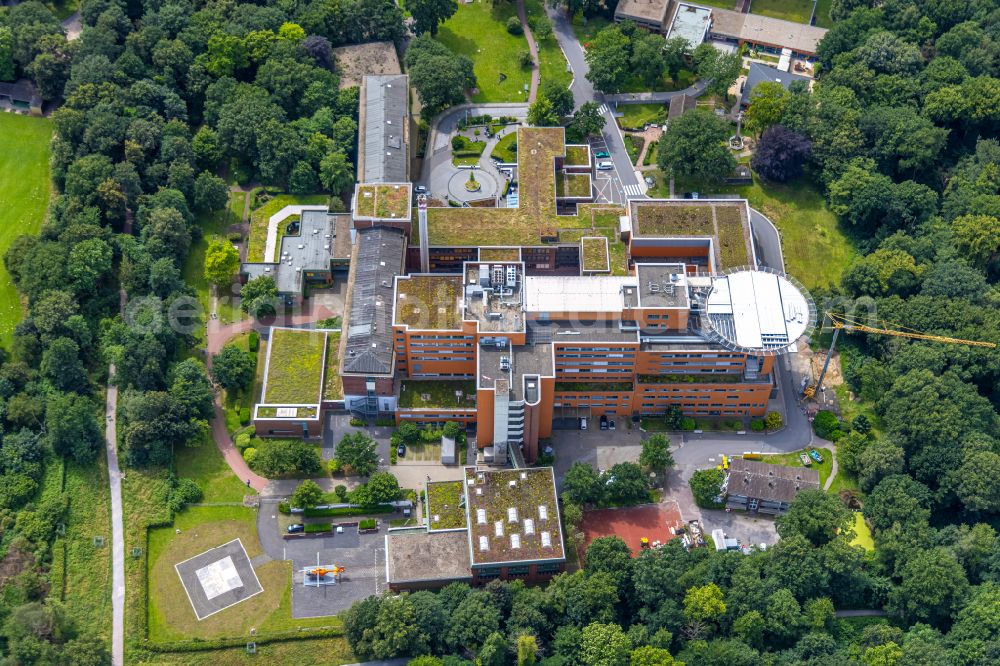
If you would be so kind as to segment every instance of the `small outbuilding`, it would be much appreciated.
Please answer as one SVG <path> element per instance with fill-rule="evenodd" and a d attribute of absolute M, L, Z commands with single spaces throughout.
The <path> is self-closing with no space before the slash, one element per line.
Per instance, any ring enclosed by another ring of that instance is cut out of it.
<path fill-rule="evenodd" d="M 0 101 L 7 100 L 9 104 L 15 108 L 27 110 L 33 115 L 38 116 L 42 116 L 42 106 L 43 102 L 34 85 L 27 79 L 22 79 L 12 83 L 6 82 L 0 82 Z"/>
<path fill-rule="evenodd" d="M 457 448 L 456 441 L 454 438 L 443 436 L 441 446 L 441 456 L 440 463 L 446 465 L 454 465 L 458 463 L 457 454 Z"/>

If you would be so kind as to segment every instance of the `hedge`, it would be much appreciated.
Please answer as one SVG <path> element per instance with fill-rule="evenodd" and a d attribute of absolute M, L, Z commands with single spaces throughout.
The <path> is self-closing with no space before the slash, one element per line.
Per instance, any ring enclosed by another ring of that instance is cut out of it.
<path fill-rule="evenodd" d="M 358 530 L 369 530 L 377 528 L 377 521 L 374 519 L 367 519 L 359 521 Z"/>
<path fill-rule="evenodd" d="M 341 637 L 345 634 L 342 627 L 325 627 L 323 628 L 303 628 L 268 634 L 259 634 L 252 636 L 222 638 L 206 640 L 200 639 L 193 639 L 186 641 L 158 642 L 147 641 L 141 647 L 158 653 L 185 652 L 194 652 L 233 648 L 244 648 L 248 642 L 255 642 L 258 646 L 273 643 L 297 640 L 306 640 Z"/>
<path fill-rule="evenodd" d="M 328 532 L 332 531 L 332 525 L 327 523 L 321 523 L 315 524 L 306 524 L 304 527 L 304 533 L 317 533 Z"/>
<path fill-rule="evenodd" d="M 387 504 L 383 504 L 370 507 L 344 507 L 320 509 L 307 509 L 302 512 L 305 517 L 325 517 L 348 516 L 357 516 L 373 514 L 380 514 L 391 513 L 395 511 L 395 507 Z"/>

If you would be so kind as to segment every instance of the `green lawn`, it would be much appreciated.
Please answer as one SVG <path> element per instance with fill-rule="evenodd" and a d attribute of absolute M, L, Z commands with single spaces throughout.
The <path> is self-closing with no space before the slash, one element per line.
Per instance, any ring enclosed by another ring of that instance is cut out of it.
<path fill-rule="evenodd" d="M 71 462 L 65 464 L 65 491 L 70 501 L 65 536 L 55 542 L 52 568 L 53 594 L 58 594 L 62 580 L 61 595 L 67 611 L 82 631 L 110 641 L 111 630 L 111 562 L 110 494 L 105 459 L 102 454 L 93 464 L 84 466 Z M 61 476 L 62 464 L 47 464 L 46 474 L 47 478 L 50 470 Z M 105 540 L 105 546 L 94 546 L 94 536 L 102 536 Z"/>
<path fill-rule="evenodd" d="M 803 467 L 802 463 L 799 457 L 800 453 L 808 453 L 810 447 L 790 453 L 773 455 L 769 454 L 762 455 L 762 461 L 769 464 L 774 464 L 792 467 Z M 823 458 L 823 463 L 818 463 L 813 460 L 811 466 L 807 468 L 815 470 L 819 473 L 820 483 L 820 488 L 822 489 L 832 469 L 832 455 L 829 449 L 816 447 L 816 450 L 820 453 Z"/>
<path fill-rule="evenodd" d="M 269 218 L 287 205 L 310 205 L 328 203 L 329 197 L 321 194 L 305 195 L 279 194 L 274 196 L 266 203 L 254 210 L 251 215 L 247 257 L 248 262 L 260 262 L 265 261 L 264 252 L 266 243 Z"/>
<path fill-rule="evenodd" d="M 666 105 L 660 104 L 630 104 L 626 105 L 619 105 L 617 110 L 623 114 L 618 120 L 618 125 L 624 129 L 640 129 L 650 123 L 663 123 L 666 119 L 668 109 Z"/>
<path fill-rule="evenodd" d="M 578 40 L 584 46 L 601 30 L 612 23 L 608 19 L 599 16 L 588 19 L 578 12 L 573 18 L 572 23 L 573 30 Z"/>
<path fill-rule="evenodd" d="M 754 0 L 751 6 L 752 13 L 808 25 L 812 10 L 813 0 Z"/>
<path fill-rule="evenodd" d="M 834 23 L 830 16 L 830 12 L 832 4 L 832 0 L 818 0 L 815 15 L 816 19 L 815 22 L 816 26 L 824 28 L 832 28 Z"/>
<path fill-rule="evenodd" d="M 226 463 L 209 432 L 197 446 L 175 448 L 174 465 L 175 474 L 180 478 L 192 478 L 203 491 L 202 503 L 229 502 L 242 502 L 245 495 L 254 493 L 232 471 Z"/>
<path fill-rule="evenodd" d="M 43 223 L 51 194 L 51 184 L 49 170 L 49 146 L 52 130 L 51 123 L 46 119 L 0 112 L 0 210 L 4 210 L 4 222 L 0 229 L 0 258 L 16 237 L 25 234 L 36 234 Z M 11 341 L 14 328 L 21 319 L 22 312 L 19 296 L 5 268 L 0 262 L 0 345 L 7 346 Z"/>
<path fill-rule="evenodd" d="M 631 93 L 651 91 L 654 92 L 667 92 L 684 89 L 692 85 L 697 79 L 696 73 L 690 70 L 682 69 L 679 73 L 677 79 L 671 79 L 666 73 L 661 78 L 651 85 L 641 78 L 636 75 L 634 75 L 625 80 L 621 88 L 621 93 Z"/>
<path fill-rule="evenodd" d="M 517 158 L 516 146 L 517 140 L 517 132 L 511 132 L 499 140 L 493 149 L 491 155 L 506 163 L 517 163 Z"/>
<path fill-rule="evenodd" d="M 240 422 L 239 412 L 243 407 L 251 411 L 255 401 L 260 394 L 263 383 L 264 363 L 264 356 L 266 352 L 266 342 L 261 341 L 258 351 L 254 354 L 257 360 L 255 378 L 252 386 L 240 393 L 223 391 L 223 408 L 228 432 L 232 435 L 244 427 Z M 226 344 L 233 344 L 244 350 L 249 352 L 249 331 L 233 338 Z"/>
<path fill-rule="evenodd" d="M 226 231 L 228 226 L 241 222 L 244 204 L 244 192 L 230 192 L 228 205 L 225 209 L 200 215 L 197 222 L 202 231 L 202 237 L 192 244 L 183 268 L 183 277 L 186 283 L 195 289 L 207 323 L 211 312 L 210 287 L 204 276 L 204 259 L 209 243 L 214 240 L 226 238 Z M 227 324 L 240 320 L 243 316 L 232 293 L 224 289 L 220 291 L 217 311 L 220 322 Z"/>
<path fill-rule="evenodd" d="M 852 242 L 843 231 L 836 217 L 829 210 L 820 192 L 812 183 L 802 180 L 786 184 L 764 183 L 755 177 L 754 184 L 747 186 L 735 186 L 704 183 L 677 178 L 675 182 L 675 195 L 679 197 L 683 192 L 698 191 L 704 198 L 718 193 L 737 194 L 748 199 L 751 206 L 769 218 L 778 227 L 781 237 L 786 270 L 809 288 L 838 285 L 842 274 L 857 252 Z M 668 182 L 657 170 L 657 185 L 648 193 L 653 197 L 669 197 Z"/>
<path fill-rule="evenodd" d="M 574 74 L 569 70 L 567 62 L 554 35 L 542 40 L 535 38 L 539 54 L 540 82 L 555 81 L 568 88 Z M 530 21 L 534 16 L 546 16 L 542 0 L 525 0 L 526 13 Z"/>
<path fill-rule="evenodd" d="M 440 26 L 436 39 L 456 53 L 469 57 L 473 62 L 479 92 L 471 97 L 474 102 L 513 102 L 526 100 L 525 86 L 530 83 L 530 69 L 520 67 L 518 60 L 519 53 L 528 49 L 527 42 L 523 36 L 515 36 L 508 33 L 505 27 L 508 18 L 517 14 L 516 3 L 505 3 L 495 9 L 488 0 L 477 0 L 471 4 L 460 4 L 456 13 Z"/>

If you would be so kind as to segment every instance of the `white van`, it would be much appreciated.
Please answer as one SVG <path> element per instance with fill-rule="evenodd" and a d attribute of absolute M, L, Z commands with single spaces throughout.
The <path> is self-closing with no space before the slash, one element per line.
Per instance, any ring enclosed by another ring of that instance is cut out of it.
<path fill-rule="evenodd" d="M 614 168 L 613 162 L 609 161 L 601 161 L 597 163 L 596 170 L 610 170 Z"/>

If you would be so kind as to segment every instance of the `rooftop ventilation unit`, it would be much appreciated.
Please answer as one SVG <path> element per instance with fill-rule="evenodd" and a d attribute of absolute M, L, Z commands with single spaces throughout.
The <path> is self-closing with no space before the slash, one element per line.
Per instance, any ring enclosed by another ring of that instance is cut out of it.
<path fill-rule="evenodd" d="M 491 267 L 491 285 L 496 286 L 502 286 L 504 283 L 504 266 L 498 264 Z"/>
<path fill-rule="evenodd" d="M 479 536 L 479 545 L 480 551 L 484 552 L 489 550 L 489 544 L 487 536 Z"/>
<path fill-rule="evenodd" d="M 517 270 L 515 266 L 511 265 L 506 267 L 506 287 L 510 288 L 514 288 L 517 283 Z"/>
<path fill-rule="evenodd" d="M 503 525 L 502 521 L 495 521 L 494 527 L 495 529 L 495 537 L 502 537 L 504 534 Z"/>
<path fill-rule="evenodd" d="M 508 522 L 514 523 L 518 523 L 518 513 L 516 507 L 511 507 L 507 509 Z"/>
<path fill-rule="evenodd" d="M 535 532 L 534 522 L 531 518 L 527 518 L 523 521 L 524 523 L 524 530 L 525 534 L 529 535 L 533 535 Z"/>
<path fill-rule="evenodd" d="M 518 534 L 510 534 L 511 548 L 514 549 L 519 549 L 521 544 L 520 535 Z"/>
<path fill-rule="evenodd" d="M 548 513 L 546 505 L 540 505 L 538 508 L 539 519 L 544 521 L 548 519 Z"/>
<path fill-rule="evenodd" d="M 541 542 L 541 546 L 549 549 L 552 545 L 551 534 L 547 531 L 543 531 L 540 535 Z"/>
<path fill-rule="evenodd" d="M 477 510 L 477 524 L 486 524 L 486 513 L 485 509 L 481 508 Z"/>

